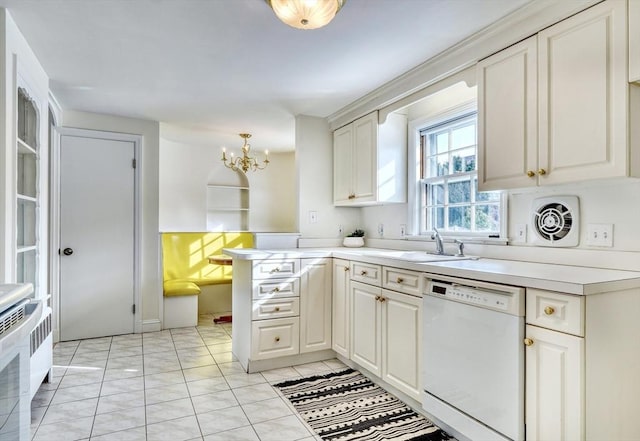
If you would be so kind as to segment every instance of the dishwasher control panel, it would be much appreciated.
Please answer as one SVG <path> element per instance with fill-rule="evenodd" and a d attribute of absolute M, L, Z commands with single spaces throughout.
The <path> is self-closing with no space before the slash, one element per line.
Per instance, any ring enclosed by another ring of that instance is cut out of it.
<path fill-rule="evenodd" d="M 464 285 L 456 281 L 442 280 L 429 280 L 427 284 L 427 295 L 495 310 L 516 315 L 522 315 L 524 302 L 522 298 L 524 292 L 523 288 L 507 286 L 497 288 L 490 286 L 478 286 Z"/>

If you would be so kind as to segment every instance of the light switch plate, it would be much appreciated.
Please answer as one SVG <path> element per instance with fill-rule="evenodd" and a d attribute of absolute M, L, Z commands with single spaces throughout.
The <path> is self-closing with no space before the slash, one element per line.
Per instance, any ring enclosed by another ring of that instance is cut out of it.
<path fill-rule="evenodd" d="M 527 224 L 516 224 L 515 229 L 515 234 L 514 241 L 517 242 L 522 243 L 526 243 L 527 241 Z"/>

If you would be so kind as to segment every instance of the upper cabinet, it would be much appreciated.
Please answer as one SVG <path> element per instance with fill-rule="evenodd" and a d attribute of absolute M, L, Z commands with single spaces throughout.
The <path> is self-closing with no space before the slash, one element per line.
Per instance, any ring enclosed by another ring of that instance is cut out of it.
<path fill-rule="evenodd" d="M 389 114 L 385 122 L 379 124 L 377 110 L 339 129 L 334 132 L 334 206 L 359 206 L 383 203 L 406 202 L 407 121 L 405 115 Z"/>
<path fill-rule="evenodd" d="M 479 111 L 478 155 L 479 159 L 479 187 L 480 191 L 556 184 L 602 178 L 629 176 L 635 172 L 629 153 L 630 87 L 627 81 L 627 59 L 626 2 L 608 1 L 594 6 L 478 63 Z"/>
<path fill-rule="evenodd" d="M 629 0 L 628 4 L 629 42 L 629 82 L 640 82 L 640 2 L 636 0 Z"/>

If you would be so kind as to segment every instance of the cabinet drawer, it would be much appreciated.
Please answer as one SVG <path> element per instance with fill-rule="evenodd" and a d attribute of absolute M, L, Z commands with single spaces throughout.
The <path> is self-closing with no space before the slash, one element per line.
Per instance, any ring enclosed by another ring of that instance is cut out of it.
<path fill-rule="evenodd" d="M 528 288 L 526 294 L 526 323 L 579 336 L 584 336 L 584 297 Z"/>
<path fill-rule="evenodd" d="M 422 295 L 422 280 L 421 273 L 412 271 L 388 267 L 382 267 L 382 287 L 391 290 L 413 295 L 420 296 Z"/>
<path fill-rule="evenodd" d="M 252 322 L 252 331 L 251 358 L 255 360 L 272 358 L 290 355 L 294 355 L 299 353 L 299 317 L 265 320 Z"/>
<path fill-rule="evenodd" d="M 299 297 L 299 278 L 291 278 L 289 279 L 257 280 L 253 282 L 253 300 L 261 300 L 286 297 Z"/>
<path fill-rule="evenodd" d="M 281 278 L 291 276 L 296 277 L 299 275 L 300 263 L 300 259 L 279 259 L 277 260 L 269 260 L 255 261 L 253 264 L 253 270 L 252 279 L 258 279 Z"/>
<path fill-rule="evenodd" d="M 381 286 L 381 265 L 370 264 L 358 262 L 351 262 L 350 273 L 351 271 L 351 280 L 353 280 L 377 286 Z"/>
<path fill-rule="evenodd" d="M 253 301 L 252 320 L 258 320 L 279 318 L 297 316 L 299 315 L 299 298 L 295 297 L 289 297 L 291 298 L 274 299 Z"/>

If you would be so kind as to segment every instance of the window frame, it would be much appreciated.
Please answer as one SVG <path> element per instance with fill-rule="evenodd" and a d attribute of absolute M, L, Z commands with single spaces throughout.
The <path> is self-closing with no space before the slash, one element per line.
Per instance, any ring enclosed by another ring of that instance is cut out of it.
<path fill-rule="evenodd" d="M 423 188 L 423 181 L 428 180 L 442 179 L 443 177 L 422 179 L 422 161 L 421 132 L 427 129 L 436 127 L 465 117 L 477 112 L 477 102 L 473 100 L 428 116 L 410 121 L 408 127 L 408 195 L 408 226 L 407 230 L 409 238 L 419 239 L 430 238 L 430 230 L 426 230 L 429 224 L 426 215 L 422 216 L 423 201 L 426 202 L 426 192 Z M 501 190 L 499 203 L 500 209 L 499 233 L 459 231 L 445 230 L 442 236 L 504 242 L 506 238 L 507 214 L 507 193 Z M 445 183 L 449 180 L 465 176 L 476 176 L 477 182 L 477 162 L 478 152 L 476 146 L 476 170 L 472 172 L 462 172 L 444 177 Z"/>

